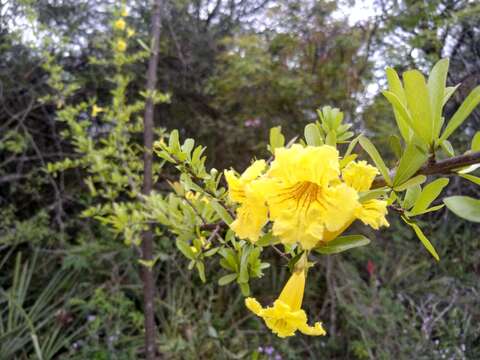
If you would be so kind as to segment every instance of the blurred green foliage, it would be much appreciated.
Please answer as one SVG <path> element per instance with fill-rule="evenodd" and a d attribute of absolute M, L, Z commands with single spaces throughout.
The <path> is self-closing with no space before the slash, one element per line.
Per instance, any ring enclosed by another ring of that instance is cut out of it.
<path fill-rule="evenodd" d="M 106 106 L 115 82 L 102 81 L 113 76 L 115 68 L 89 61 L 89 57 L 105 58 L 108 53 L 106 24 L 113 20 L 111 1 L 15 1 L 2 7 L 0 34 L 1 64 L 0 164 L 0 352 L 8 358 L 79 359 L 133 359 L 142 357 L 142 309 L 136 256 L 100 224 L 79 215 L 86 208 L 97 205 L 91 195 L 84 168 L 76 168 L 55 177 L 45 171 L 47 163 L 69 158 L 76 162 L 75 146 L 64 136 L 67 128 L 57 121 L 64 103 L 47 101 L 58 94 L 45 72 L 51 58 L 58 62 L 58 86 L 76 79 L 79 86 L 72 88 L 78 105 L 96 97 L 99 106 Z M 390 136 L 395 132 L 395 117 L 383 96 L 365 99 L 360 96 L 379 70 L 388 65 L 401 72 L 412 66 L 426 70 L 441 57 L 449 56 L 452 63 L 447 85 L 462 84 L 445 111 L 449 119 L 479 79 L 479 5 L 469 1 L 374 1 L 379 14 L 360 24 L 352 25 L 334 15 L 338 5 L 350 2 L 285 0 L 273 2 L 247 1 L 232 9 L 225 1 L 167 1 L 159 73 L 161 90 L 172 92 L 170 102 L 157 104 L 158 125 L 179 129 L 183 139 L 190 135 L 207 147 L 209 163 L 217 168 L 246 165 L 254 154 L 267 155 L 265 140 L 271 126 L 281 125 L 288 139 L 301 133 L 306 123 L 315 120 L 318 105 L 340 106 L 354 126 L 366 130 L 383 154 L 390 152 L 389 165 L 394 165 L 400 156 Z M 370 235 L 372 245 L 341 254 L 318 258 L 320 271 L 310 273 L 307 310 L 326 323 L 330 336 L 318 339 L 299 337 L 281 341 L 245 310 L 241 293 L 214 266 L 203 268 L 208 283 L 203 286 L 197 273 L 184 271 L 192 261 L 178 253 L 174 238 L 158 234 L 155 270 L 157 288 L 156 319 L 160 329 L 159 345 L 167 359 L 303 359 L 390 359 L 394 353 L 398 359 L 480 359 L 479 294 L 480 259 L 478 225 L 461 221 L 443 210 L 438 213 L 421 215 L 419 222 L 443 260 L 433 267 L 414 234 L 395 221 L 389 230 Z M 257 281 L 251 290 L 269 300 L 287 277 L 286 264 L 270 249 L 263 252 L 273 266 L 262 271 L 270 275 Z M 148 44 L 149 2 L 130 2 L 128 19 L 143 42 Z M 462 152 L 470 148 L 464 139 L 470 139 L 480 123 L 478 109 L 450 140 Z M 142 61 L 127 65 L 131 75 L 128 80 L 125 102 L 143 87 L 145 70 Z M 455 179 L 445 191 L 478 197 L 478 192 L 468 180 Z M 103 174 L 116 183 L 128 188 L 128 178 L 104 167 Z M 35 31 L 27 26 L 28 17 L 42 25 Z M 132 43 L 133 50 L 143 52 L 142 43 Z M 105 124 L 97 120 L 96 129 L 101 134 Z M 123 200 L 129 194 L 121 192 L 113 195 Z M 104 157 L 121 156 L 121 152 Z"/>

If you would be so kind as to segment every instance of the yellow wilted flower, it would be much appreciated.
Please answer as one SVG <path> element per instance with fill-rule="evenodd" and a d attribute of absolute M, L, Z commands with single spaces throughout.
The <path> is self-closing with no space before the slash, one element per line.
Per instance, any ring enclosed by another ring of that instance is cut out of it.
<path fill-rule="evenodd" d="M 100 107 L 95 104 L 94 104 L 92 108 L 92 113 L 91 111 L 92 117 L 96 117 L 100 112 L 104 112 L 105 110 L 104 108 Z"/>
<path fill-rule="evenodd" d="M 114 25 L 115 29 L 123 31 L 124 30 L 126 26 L 126 22 L 122 19 L 119 19 L 115 21 Z"/>
<path fill-rule="evenodd" d="M 267 327 L 280 337 L 284 337 L 293 336 L 297 330 L 307 335 L 315 335 L 313 336 L 325 335 L 326 333 L 320 322 L 315 323 L 314 326 L 309 326 L 307 322 L 307 317 L 305 312 L 301 307 L 303 299 L 306 277 L 306 269 L 296 269 L 284 287 L 278 298 L 271 307 L 263 308 L 259 302 L 254 298 L 250 297 L 244 300 L 247 308 L 264 320 Z"/>
<path fill-rule="evenodd" d="M 229 196 L 231 200 L 242 204 L 237 210 L 237 218 L 230 226 L 241 239 L 247 238 L 254 242 L 258 240 L 262 228 L 265 224 L 267 220 L 267 208 L 265 204 L 265 200 L 261 192 L 257 187 L 258 184 L 254 180 L 260 176 L 266 167 L 266 162 L 263 160 L 257 160 L 250 167 L 245 170 L 243 174 L 238 178 L 235 174 L 233 170 L 225 170 L 225 177 L 227 181 L 229 189 Z"/>
<path fill-rule="evenodd" d="M 116 49 L 120 52 L 125 52 L 127 48 L 127 43 L 122 39 L 118 39 L 116 43 Z"/>

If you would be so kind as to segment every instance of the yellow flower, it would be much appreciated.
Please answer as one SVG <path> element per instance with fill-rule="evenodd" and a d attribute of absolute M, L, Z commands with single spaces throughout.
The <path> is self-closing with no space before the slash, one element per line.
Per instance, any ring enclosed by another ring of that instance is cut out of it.
<path fill-rule="evenodd" d="M 100 107 L 95 104 L 94 104 L 92 108 L 92 117 L 96 117 L 100 112 L 104 112 L 105 110 L 104 108 Z"/>
<path fill-rule="evenodd" d="M 127 37 L 129 38 L 135 35 L 135 30 L 134 30 L 131 28 L 127 28 Z"/>
<path fill-rule="evenodd" d="M 122 17 L 126 17 L 128 15 L 128 11 L 127 11 L 126 7 L 123 7 L 120 14 Z"/>
<path fill-rule="evenodd" d="M 358 162 L 351 162 L 343 169 L 342 174 L 344 181 L 358 191 L 365 191 L 369 190 L 376 176 L 379 172 L 376 168 L 363 161 Z M 389 224 L 385 217 L 387 213 L 387 201 L 375 199 L 370 199 L 360 204 L 355 211 L 355 217 L 361 220 L 364 224 L 368 225 L 377 230 L 382 226 L 389 226 Z"/>
<path fill-rule="evenodd" d="M 351 161 L 342 171 L 342 177 L 345 183 L 353 188 L 358 191 L 364 191 L 369 190 L 372 184 L 375 177 L 379 172 L 374 166 L 368 165 L 366 161 L 361 161 L 357 162 Z"/>
<path fill-rule="evenodd" d="M 382 200 L 375 199 L 371 199 L 362 203 L 360 207 L 358 207 L 354 215 L 359 219 L 365 224 L 370 226 L 377 231 L 381 226 L 389 226 L 389 224 L 385 217 L 387 213 L 387 202 Z"/>
<path fill-rule="evenodd" d="M 309 146 L 305 147 L 297 144 L 289 148 L 276 148 L 275 159 L 260 186 L 266 198 L 270 214 L 270 218 L 273 222 L 273 234 L 279 237 L 282 242 L 292 244 L 299 241 L 304 249 L 313 249 L 320 241 L 324 241 L 324 232 L 335 232 L 343 228 L 350 223 L 358 204 L 358 195 L 356 190 L 340 181 L 339 156 L 336 149 L 327 145 L 316 147 Z"/>
<path fill-rule="evenodd" d="M 315 323 L 314 326 L 309 326 L 307 322 L 307 317 L 305 312 L 301 307 L 302 304 L 306 277 L 306 269 L 296 269 L 284 287 L 280 295 L 271 307 L 263 308 L 259 302 L 254 298 L 250 298 L 245 299 L 245 303 L 248 309 L 258 316 L 264 319 L 265 323 L 272 331 L 280 337 L 284 337 L 293 336 L 297 330 L 307 335 L 325 335 L 326 333 L 320 322 Z"/>
<path fill-rule="evenodd" d="M 258 183 L 254 181 L 259 177 L 266 167 L 266 162 L 263 160 L 256 161 L 238 178 L 232 170 L 226 170 L 224 174 L 228 184 L 229 190 L 229 196 L 230 200 L 241 204 L 237 211 L 237 219 L 229 225 L 235 233 L 242 239 L 248 239 L 254 242 L 258 240 L 262 228 L 267 220 L 267 208 L 265 204 L 265 200 L 261 192 L 258 188 Z"/>
<path fill-rule="evenodd" d="M 127 43 L 122 39 L 118 39 L 116 43 L 116 47 L 117 51 L 121 52 L 125 52 L 127 48 Z"/>
<path fill-rule="evenodd" d="M 123 31 L 124 30 L 126 26 L 126 22 L 122 19 L 119 19 L 115 21 L 114 25 L 115 29 Z"/>

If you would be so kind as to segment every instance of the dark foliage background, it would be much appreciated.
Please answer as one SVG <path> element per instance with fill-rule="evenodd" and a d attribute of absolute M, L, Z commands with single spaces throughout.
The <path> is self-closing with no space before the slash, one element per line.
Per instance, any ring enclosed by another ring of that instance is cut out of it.
<path fill-rule="evenodd" d="M 395 130 L 392 112 L 378 91 L 385 83 L 384 66 L 394 66 L 399 72 L 414 66 L 426 71 L 440 57 L 451 57 L 449 84 L 462 84 L 446 110 L 450 113 L 480 80 L 480 5 L 474 1 L 460 0 L 404 1 L 374 0 L 368 18 L 352 24 L 345 16 L 356 1 L 258 0 L 165 0 L 159 72 L 160 89 L 172 93 L 172 103 L 159 105 L 156 111 L 157 126 L 180 129 L 181 135 L 193 137 L 208 147 L 209 164 L 219 169 L 231 166 L 242 169 L 253 156 L 265 156 L 269 128 L 280 124 L 289 138 L 300 134 L 305 124 L 315 118 L 315 109 L 324 105 L 339 106 L 353 124 L 371 135 L 384 153 L 389 155 L 388 136 Z M 79 99 L 95 95 L 100 105 L 110 96 L 104 80 L 110 72 L 89 64 L 88 57 L 99 53 L 117 1 L 99 0 L 0 1 L 0 359 L 34 359 L 38 343 L 47 359 L 141 359 L 143 319 L 136 255 L 97 223 L 78 216 L 90 200 L 79 169 L 53 177 L 43 170 L 47 163 L 73 155 L 71 145 L 60 136 L 63 127 L 55 120 L 56 105 L 38 101 L 50 91 L 42 68 L 43 52 L 55 54 L 64 68 L 82 83 Z M 423 227 L 438 250 L 442 261 L 435 265 L 411 232 L 392 218 L 390 229 L 369 235 L 374 241 L 370 246 L 344 254 L 318 258 L 317 272 L 312 272 L 305 303 L 309 313 L 324 321 L 330 335 L 324 338 L 297 337 L 281 341 L 266 331 L 263 325 L 247 313 L 240 293 L 233 287 L 217 287 L 217 264 L 207 269 L 208 285 L 201 284 L 194 273 L 184 272 L 185 261 L 172 243 L 158 238 L 156 253 L 163 255 L 155 271 L 158 293 L 156 307 L 162 351 L 168 359 L 392 359 L 480 359 L 480 242 L 478 226 L 463 221 L 444 211 L 423 217 Z M 252 291 L 267 300 L 277 292 L 286 275 L 286 265 L 272 253 L 271 261 L 277 263 Z M 129 1 L 129 20 L 141 38 L 148 42 L 149 1 Z M 28 45 L 32 33 L 26 20 L 33 9 L 41 23 L 56 31 L 44 33 L 42 53 Z M 453 141 L 458 149 L 467 150 L 467 141 L 480 126 L 480 110 L 476 110 Z M 479 197 L 473 187 L 457 179 L 446 191 Z M 135 69 L 134 88 L 144 88 L 146 63 Z M 58 54 L 54 33 L 68 36 L 69 51 Z"/>

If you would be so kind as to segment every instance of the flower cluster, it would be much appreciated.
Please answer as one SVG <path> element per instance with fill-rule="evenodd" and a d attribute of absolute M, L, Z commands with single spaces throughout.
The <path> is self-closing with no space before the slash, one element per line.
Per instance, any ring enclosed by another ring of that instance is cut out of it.
<path fill-rule="evenodd" d="M 238 237 L 256 242 L 262 234 L 262 230 L 268 222 L 272 223 L 272 232 L 283 244 L 298 245 L 305 251 L 295 266 L 293 273 L 273 306 L 264 308 L 256 299 L 250 297 L 245 300 L 246 306 L 255 314 L 263 319 L 268 327 L 280 337 L 293 336 L 297 330 L 308 335 L 325 335 L 326 331 L 319 322 L 309 327 L 306 312 L 301 308 L 308 266 L 308 252 L 318 246 L 335 239 L 357 219 L 377 230 L 381 226 L 389 226 L 386 219 L 387 201 L 366 197 L 362 200 L 361 194 L 369 190 L 379 170 L 363 161 L 349 161 L 342 167 L 338 152 L 333 146 L 304 146 L 296 144 L 288 148 L 276 148 L 274 159 L 269 166 L 265 160 L 257 160 L 238 177 L 233 170 L 226 170 L 225 175 L 229 189 L 229 200 L 241 204 L 237 209 L 237 217 L 230 225 Z"/>
<path fill-rule="evenodd" d="M 352 161 L 341 168 L 338 150 L 331 146 L 304 146 L 296 144 L 289 148 L 276 148 L 275 157 L 269 167 L 264 160 L 257 160 L 238 177 L 233 170 L 224 171 L 229 188 L 229 196 L 231 200 L 240 204 L 237 210 L 237 218 L 230 226 L 240 238 L 256 242 L 262 233 L 262 229 L 268 221 L 272 221 L 272 232 L 285 244 L 299 244 L 304 250 L 309 250 L 334 239 L 344 231 L 357 219 L 377 230 L 381 226 L 389 226 L 385 216 L 387 212 L 387 201 L 376 199 L 360 200 L 360 193 L 369 190 L 379 170 L 363 161 Z"/>

